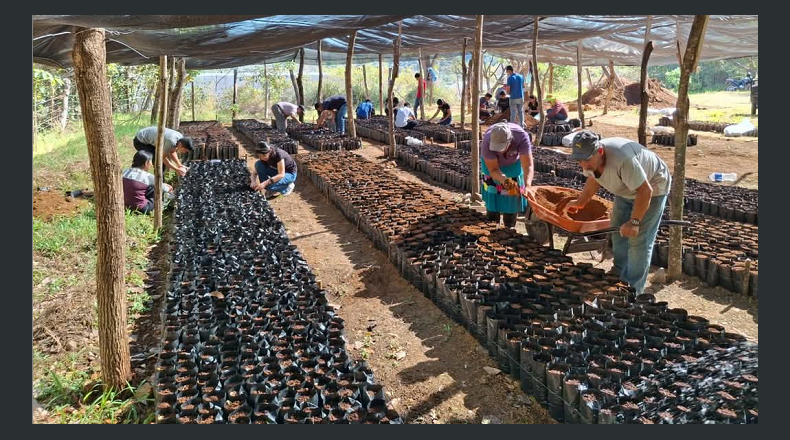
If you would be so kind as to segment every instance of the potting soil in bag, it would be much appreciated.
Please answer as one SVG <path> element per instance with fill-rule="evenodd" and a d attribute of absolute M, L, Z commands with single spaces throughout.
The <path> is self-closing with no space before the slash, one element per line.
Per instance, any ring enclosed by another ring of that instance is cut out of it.
<path fill-rule="evenodd" d="M 599 392 L 593 389 L 589 389 L 580 393 L 580 404 L 579 408 L 580 412 L 580 423 L 587 424 L 595 424 L 599 423 L 598 418 L 599 417 L 600 405 Z"/>
<path fill-rule="evenodd" d="M 567 423 L 581 423 L 580 414 L 580 393 L 586 389 L 585 380 L 586 382 L 586 375 L 572 374 L 564 378 L 562 382 L 562 398 L 564 402 L 564 421 Z"/>

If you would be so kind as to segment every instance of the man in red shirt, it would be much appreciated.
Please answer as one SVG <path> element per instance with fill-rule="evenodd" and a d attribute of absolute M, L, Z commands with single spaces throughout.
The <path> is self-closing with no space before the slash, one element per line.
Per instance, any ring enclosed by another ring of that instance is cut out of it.
<path fill-rule="evenodd" d="M 422 105 L 425 92 L 426 83 L 424 79 L 422 79 L 420 73 L 416 73 L 415 78 L 418 84 L 417 87 L 417 92 L 413 108 L 414 112 L 416 116 L 418 110 Z"/>

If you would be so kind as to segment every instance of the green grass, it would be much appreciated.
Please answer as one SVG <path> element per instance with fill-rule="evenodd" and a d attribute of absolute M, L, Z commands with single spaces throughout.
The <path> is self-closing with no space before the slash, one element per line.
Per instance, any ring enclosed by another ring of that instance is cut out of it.
<path fill-rule="evenodd" d="M 47 186 L 67 190 L 93 187 L 89 165 L 89 156 L 85 136 L 81 122 L 75 122 L 63 133 L 55 131 L 37 135 L 33 158 L 34 186 Z M 138 130 L 148 125 L 145 117 L 138 120 L 128 115 L 115 115 L 114 120 L 115 136 L 121 168 L 130 166 L 132 157 L 136 151 L 132 144 L 132 139 Z"/>
<path fill-rule="evenodd" d="M 70 353 L 63 357 L 56 359 L 34 350 L 34 371 L 38 370 L 44 376 L 33 383 L 36 398 L 48 411 L 52 422 L 66 424 L 70 423 L 89 424 L 114 423 L 150 423 L 153 419 L 153 414 L 144 407 L 152 402 L 149 396 L 135 396 L 136 389 L 130 386 L 120 391 L 106 390 L 92 380 L 89 370 L 85 369 L 81 360 L 84 355 L 83 351 Z"/>

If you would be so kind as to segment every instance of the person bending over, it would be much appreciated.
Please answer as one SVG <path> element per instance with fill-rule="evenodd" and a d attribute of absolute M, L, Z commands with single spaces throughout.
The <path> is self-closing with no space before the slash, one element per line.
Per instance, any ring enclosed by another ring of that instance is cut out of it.
<path fill-rule="evenodd" d="M 181 163 L 178 154 L 193 151 L 193 143 L 191 138 L 183 136 L 180 132 L 168 128 L 164 128 L 163 144 L 164 148 L 163 160 L 164 166 L 171 169 L 183 177 L 189 169 Z M 158 126 L 149 126 L 138 131 L 135 136 L 133 142 L 134 147 L 137 151 L 146 150 L 155 155 L 157 136 L 158 138 Z"/>

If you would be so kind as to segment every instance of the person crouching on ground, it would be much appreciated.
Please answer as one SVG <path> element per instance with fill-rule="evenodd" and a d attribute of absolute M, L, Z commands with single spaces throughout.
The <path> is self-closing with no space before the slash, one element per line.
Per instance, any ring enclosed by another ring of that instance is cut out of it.
<path fill-rule="evenodd" d="M 398 128 L 407 129 L 411 129 L 417 125 L 416 121 L 416 117 L 414 113 L 410 107 L 408 102 L 405 102 L 404 105 L 397 110 L 396 117 L 395 126 Z"/>
<path fill-rule="evenodd" d="M 671 185 L 671 177 L 667 166 L 660 157 L 637 142 L 628 139 L 615 137 L 602 139 L 587 129 L 578 133 L 573 140 L 571 158 L 578 161 L 587 179 L 583 190 L 578 198 L 568 203 L 567 210 L 573 212 L 583 208 L 592 198 L 599 188 L 603 187 L 615 195 L 614 206 L 610 217 L 611 227 L 619 227 L 619 231 L 612 234 L 614 262 L 612 272 L 635 288 L 638 295 L 644 290 L 649 270 L 653 246 Z"/>
<path fill-rule="evenodd" d="M 480 98 L 479 105 L 479 117 L 480 123 L 484 123 L 490 118 L 494 115 L 493 107 L 495 107 L 491 101 L 493 94 L 487 93 L 482 97 Z"/>
<path fill-rule="evenodd" d="M 437 100 L 437 109 L 435 113 L 427 122 L 432 122 L 434 118 L 438 115 L 441 110 L 442 113 L 442 117 L 437 124 L 444 125 L 451 125 L 452 121 L 452 114 L 451 109 L 449 104 L 441 99 Z"/>
<path fill-rule="evenodd" d="M 357 119 L 369 119 L 376 114 L 372 103 L 370 99 L 366 99 L 366 100 L 358 105 L 356 112 Z"/>
<path fill-rule="evenodd" d="M 297 167 L 293 158 L 286 152 L 280 148 L 276 147 L 271 147 L 268 143 L 260 141 L 256 150 L 259 159 L 255 164 L 253 171 L 251 173 L 251 180 L 250 187 L 257 191 L 266 191 L 265 195 L 267 199 L 290 194 L 294 189 L 297 176 Z"/>
<path fill-rule="evenodd" d="M 522 194 L 532 191 L 532 182 L 534 175 L 532 148 L 530 137 L 519 124 L 510 122 L 501 122 L 494 125 L 487 130 L 480 145 L 481 173 L 480 191 L 486 207 L 488 221 L 494 221 L 498 224 L 502 216 L 505 227 L 510 228 L 515 227 L 517 214 L 526 210 L 527 203 Z"/>
<path fill-rule="evenodd" d="M 556 98 L 551 95 L 546 96 L 546 100 L 551 106 L 546 112 L 546 117 L 548 122 L 553 124 L 559 121 L 566 121 L 568 118 L 568 110 L 566 106 L 560 101 Z"/>
<path fill-rule="evenodd" d="M 145 150 L 141 150 L 136 152 L 133 157 L 132 166 L 124 170 L 122 174 L 122 181 L 125 207 L 133 211 L 148 214 L 154 210 L 155 181 L 155 176 L 149 172 L 153 166 L 153 154 L 149 151 Z M 166 183 L 162 183 L 163 195 L 163 203 L 165 207 L 173 197 L 172 187 Z"/>
<path fill-rule="evenodd" d="M 163 143 L 164 148 L 163 155 L 163 164 L 183 177 L 189 169 L 181 163 L 178 154 L 193 151 L 193 143 L 191 138 L 183 136 L 180 132 L 168 128 L 164 128 Z M 158 136 L 158 126 L 149 126 L 138 131 L 133 140 L 134 147 L 137 151 L 146 150 L 155 155 L 156 143 Z"/>

